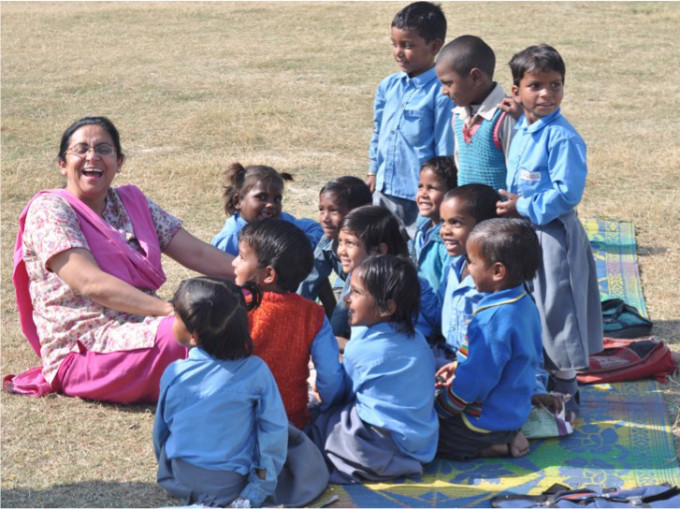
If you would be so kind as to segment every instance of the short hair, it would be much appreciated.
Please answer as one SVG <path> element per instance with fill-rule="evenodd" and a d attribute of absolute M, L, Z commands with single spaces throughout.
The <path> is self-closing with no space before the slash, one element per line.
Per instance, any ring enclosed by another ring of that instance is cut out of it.
<path fill-rule="evenodd" d="M 292 181 L 294 177 L 290 174 L 285 172 L 279 172 L 272 167 L 261 165 L 255 165 L 244 167 L 240 162 L 234 162 L 229 166 L 225 172 L 225 184 L 223 187 L 223 197 L 225 205 L 225 212 L 227 216 L 233 215 L 236 211 L 234 200 L 237 193 L 241 198 L 246 194 L 259 182 L 275 182 L 283 189 L 284 185 L 284 181 Z"/>
<path fill-rule="evenodd" d="M 405 258 L 391 255 L 378 255 L 369 257 L 363 261 L 355 271 L 357 277 L 361 279 L 365 288 L 375 300 L 379 310 L 383 313 L 387 311 L 387 303 L 390 299 L 397 305 L 394 313 L 389 321 L 393 323 L 403 332 L 413 336 L 415 329 L 415 325 L 418 319 L 420 307 L 420 284 L 415 267 L 411 261 Z"/>
<path fill-rule="evenodd" d="M 442 202 L 455 198 L 461 200 L 467 212 L 474 218 L 477 223 L 490 219 L 498 217 L 496 210 L 496 203 L 502 199 L 496 190 L 485 184 L 467 184 L 450 190 L 444 196 Z"/>
<path fill-rule="evenodd" d="M 378 249 L 381 243 L 385 243 L 387 247 L 387 254 L 409 257 L 407 243 L 402 234 L 398 219 L 387 209 L 380 206 L 367 205 L 352 210 L 344 217 L 340 225 L 340 231 L 350 231 L 363 241 L 367 251 Z"/>
<path fill-rule="evenodd" d="M 495 54 L 491 47 L 484 42 L 481 38 L 471 35 L 463 35 L 448 43 L 441 51 L 437 59 L 437 63 L 446 62 L 452 70 L 462 76 L 467 76 L 473 68 L 477 68 L 484 72 L 489 78 L 493 78 L 495 67 Z"/>
<path fill-rule="evenodd" d="M 519 86 L 521 80 L 527 72 L 533 73 L 558 72 L 561 76 L 564 83 L 566 70 L 564 62 L 559 53 L 551 46 L 546 44 L 530 46 L 514 55 L 509 62 L 514 85 Z"/>
<path fill-rule="evenodd" d="M 434 40 L 439 39 L 443 42 L 446 36 L 447 24 L 445 16 L 439 4 L 435 4 L 424 1 L 419 1 L 410 4 L 398 12 L 393 19 L 391 26 L 403 30 L 407 30 L 416 31 L 420 37 L 424 39 L 427 44 Z"/>
<path fill-rule="evenodd" d="M 78 130 L 83 127 L 91 125 L 95 125 L 101 127 L 109 134 L 112 139 L 117 156 L 119 158 L 124 156 L 121 147 L 119 133 L 112 121 L 105 117 L 97 116 L 99 117 L 84 117 L 71 124 L 62 134 L 58 156 L 58 160 L 64 162 L 66 157 L 66 153 L 68 149 L 72 135 Z"/>
<path fill-rule="evenodd" d="M 468 238 L 468 242 L 477 242 L 480 254 L 488 268 L 497 261 L 505 265 L 508 276 L 508 282 L 515 286 L 534 277 L 541 264 L 542 253 L 538 238 L 530 223 L 526 220 L 513 218 L 497 218 L 483 221 L 475 225 Z"/>
<path fill-rule="evenodd" d="M 268 218 L 250 223 L 244 226 L 239 235 L 239 243 L 244 242 L 248 244 L 256 254 L 260 268 L 272 265 L 277 275 L 277 285 L 281 290 L 294 292 L 311 271 L 313 264 L 313 252 L 310 241 L 302 230 L 291 222 L 280 219 Z"/>
<path fill-rule="evenodd" d="M 348 211 L 360 206 L 367 205 L 372 203 L 372 197 L 370 189 L 362 179 L 352 176 L 344 176 L 333 180 L 324 185 L 321 189 L 319 195 L 326 193 L 332 194 L 347 207 Z"/>
<path fill-rule="evenodd" d="M 429 169 L 447 186 L 447 190 L 454 189 L 457 185 L 457 168 L 453 156 L 434 156 L 425 162 L 421 167 L 420 172 Z"/>
<path fill-rule="evenodd" d="M 248 357 L 253 352 L 253 344 L 250 336 L 247 315 L 247 307 L 242 290 L 232 282 L 223 279 L 203 276 L 183 280 L 176 291 L 172 301 L 175 312 L 183 322 L 190 333 L 197 335 L 199 346 L 212 356 L 222 360 L 233 360 Z"/>

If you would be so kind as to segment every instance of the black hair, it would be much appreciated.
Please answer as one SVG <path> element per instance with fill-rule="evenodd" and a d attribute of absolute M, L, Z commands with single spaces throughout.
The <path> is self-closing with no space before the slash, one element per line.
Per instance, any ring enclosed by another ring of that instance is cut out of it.
<path fill-rule="evenodd" d="M 446 44 L 438 56 L 437 63 L 446 62 L 450 67 L 454 71 L 463 77 L 468 75 L 473 68 L 477 68 L 484 72 L 492 80 L 495 68 L 495 55 L 491 47 L 486 44 L 482 39 L 476 36 L 468 35 L 463 35 Z"/>
<path fill-rule="evenodd" d="M 378 206 L 367 205 L 355 209 L 349 212 L 343 219 L 340 226 L 340 231 L 346 230 L 351 232 L 363 241 L 367 252 L 373 249 L 379 249 L 380 243 L 385 243 L 387 247 L 387 254 L 409 257 L 407 243 L 401 232 L 399 223 L 395 216 L 386 208 Z"/>
<path fill-rule="evenodd" d="M 388 301 L 391 300 L 396 304 L 395 311 L 388 320 L 395 324 L 399 330 L 413 336 L 420 309 L 420 285 L 416 269 L 411 261 L 403 257 L 388 255 L 379 255 L 366 258 L 355 271 L 357 277 L 362 281 L 365 288 L 375 300 L 379 310 L 383 312 L 388 312 Z"/>
<path fill-rule="evenodd" d="M 276 283 L 280 290 L 294 292 L 312 270 L 313 262 L 313 252 L 310 241 L 302 230 L 291 222 L 280 219 L 269 218 L 252 222 L 244 226 L 239 235 L 239 243 L 245 242 L 252 248 L 258 258 L 258 266 L 261 268 L 269 266 L 273 267 L 277 275 Z"/>
<path fill-rule="evenodd" d="M 424 39 L 426 43 L 439 39 L 444 42 L 446 36 L 447 24 L 445 16 L 440 5 L 424 1 L 419 1 L 410 4 L 398 12 L 393 19 L 391 26 L 403 30 L 407 30 L 416 31 L 420 37 Z"/>
<path fill-rule="evenodd" d="M 252 354 L 253 346 L 249 331 L 247 316 L 248 307 L 245 301 L 242 289 L 228 280 L 203 276 L 183 280 L 176 291 L 172 301 L 176 315 L 180 317 L 189 332 L 197 335 L 199 346 L 213 357 L 222 360 L 234 360 L 247 357 Z M 253 306 L 257 304 L 257 299 L 253 299 Z M 252 288 L 248 288 L 252 292 L 256 290 Z"/>
<path fill-rule="evenodd" d="M 321 189 L 319 195 L 327 193 L 333 194 L 337 200 L 344 204 L 349 211 L 360 206 L 367 205 L 372 203 L 372 196 L 369 188 L 363 180 L 353 176 L 343 176 L 328 182 Z"/>
<path fill-rule="evenodd" d="M 421 166 L 420 171 L 421 172 L 428 169 L 435 173 L 440 180 L 447 186 L 447 190 L 454 189 L 457 185 L 457 169 L 453 156 L 434 156 L 428 160 Z"/>
<path fill-rule="evenodd" d="M 119 133 L 114 124 L 107 117 L 83 117 L 72 124 L 63 132 L 58 155 L 58 160 L 64 162 L 66 157 L 66 153 L 72 136 L 77 130 L 85 126 L 94 125 L 100 126 L 109 134 L 112 139 L 115 150 L 118 158 L 123 157 L 120 141 Z"/>
<path fill-rule="evenodd" d="M 284 185 L 284 181 L 292 181 L 293 177 L 290 173 L 280 172 L 271 167 L 262 165 L 257 165 L 245 167 L 241 164 L 236 162 L 230 165 L 225 172 L 225 179 L 226 183 L 223 187 L 223 197 L 225 204 L 225 212 L 227 216 L 233 215 L 236 211 L 234 200 L 236 195 L 242 198 L 259 182 L 271 183 L 273 182 L 279 185 L 283 189 Z"/>
<path fill-rule="evenodd" d="M 542 251 L 536 233 L 529 222 L 523 219 L 509 218 L 497 218 L 483 221 L 475 225 L 468 238 L 468 242 L 477 242 L 480 254 L 484 261 L 487 268 L 497 262 L 501 263 L 506 267 L 507 279 L 510 286 L 515 286 L 532 279 L 541 265 Z"/>
<path fill-rule="evenodd" d="M 547 44 L 536 45 L 530 46 L 514 55 L 509 62 L 514 85 L 518 87 L 526 72 L 535 73 L 558 72 L 561 76 L 564 84 L 566 70 L 564 62 L 559 53 L 551 46 Z"/>
<path fill-rule="evenodd" d="M 487 185 L 481 184 L 467 184 L 453 189 L 447 192 L 444 196 L 442 202 L 451 199 L 456 198 L 460 199 L 464 206 L 466 211 L 474 218 L 476 223 L 478 223 L 488 219 L 497 218 L 496 205 L 501 198 L 497 191 Z"/>

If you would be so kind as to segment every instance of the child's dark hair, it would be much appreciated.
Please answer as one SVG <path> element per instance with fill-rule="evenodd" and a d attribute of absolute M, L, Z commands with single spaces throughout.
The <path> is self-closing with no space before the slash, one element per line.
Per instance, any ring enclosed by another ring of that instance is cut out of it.
<path fill-rule="evenodd" d="M 420 37 L 424 39 L 426 43 L 439 39 L 444 42 L 446 36 L 447 24 L 445 16 L 439 4 L 435 4 L 423 1 L 418 1 L 410 4 L 397 13 L 392 22 L 391 26 L 403 30 L 416 31 Z"/>
<path fill-rule="evenodd" d="M 372 196 L 369 188 L 362 179 L 352 176 L 343 176 L 329 182 L 322 187 L 319 194 L 321 195 L 327 193 L 333 194 L 337 200 L 344 204 L 349 210 L 365 205 L 372 204 Z"/>
<path fill-rule="evenodd" d="M 564 84 L 566 70 L 564 62 L 559 53 L 551 46 L 547 44 L 530 46 L 514 55 L 509 62 L 513 80 L 513 84 L 518 87 L 521 80 L 526 72 L 535 73 L 556 72 L 560 74 Z"/>
<path fill-rule="evenodd" d="M 239 235 L 239 243 L 246 242 L 253 250 L 257 256 L 259 268 L 272 266 L 276 272 L 277 276 L 276 284 L 281 290 L 294 292 L 311 271 L 313 264 L 313 252 L 310 241 L 302 230 L 292 223 L 284 220 L 271 218 L 252 222 L 244 226 Z"/>
<path fill-rule="evenodd" d="M 484 72 L 489 78 L 493 78 L 495 67 L 495 55 L 491 47 L 486 44 L 482 39 L 476 36 L 468 35 L 463 35 L 446 44 L 438 56 L 437 63 L 446 62 L 451 69 L 463 77 L 467 76 L 473 68 L 477 68 Z"/>
<path fill-rule="evenodd" d="M 180 317 L 189 332 L 197 335 L 200 347 L 212 356 L 221 360 L 234 360 L 248 357 L 253 352 L 253 344 L 249 332 L 247 316 L 248 307 L 241 288 L 228 280 L 202 276 L 183 280 L 176 291 L 172 301 L 176 315 Z M 253 307 L 258 302 L 254 299 Z"/>
<path fill-rule="evenodd" d="M 368 252 L 374 249 L 379 249 L 381 243 L 385 243 L 387 247 L 387 254 L 408 257 L 408 249 L 406 240 L 402 236 L 398 220 L 389 210 L 383 207 L 369 205 L 356 208 L 348 213 L 343 219 L 340 226 L 340 231 L 346 230 L 351 232 L 363 241 Z"/>
<path fill-rule="evenodd" d="M 420 285 L 415 266 L 409 260 L 402 257 L 387 255 L 368 256 L 355 271 L 364 286 L 374 299 L 378 308 L 382 312 L 388 311 L 388 301 L 392 300 L 396 306 L 395 311 L 389 320 L 396 325 L 398 329 L 410 335 L 414 334 L 420 308 Z"/>
<path fill-rule="evenodd" d="M 447 190 L 454 189 L 457 185 L 457 169 L 455 163 L 454 158 L 450 156 L 434 156 L 425 162 L 421 167 L 420 172 L 429 169 L 447 186 Z"/>
<path fill-rule="evenodd" d="M 481 184 L 469 184 L 449 190 L 444 196 L 443 202 L 457 197 L 464 205 L 466 211 L 474 218 L 476 223 L 478 223 L 488 219 L 497 218 L 496 203 L 502 199 L 496 190 L 487 185 Z"/>
<path fill-rule="evenodd" d="M 245 167 L 236 161 L 230 165 L 225 172 L 225 184 L 223 187 L 223 197 L 225 204 L 225 212 L 227 216 L 233 215 L 236 211 L 234 200 L 236 195 L 242 198 L 253 187 L 259 182 L 264 182 L 268 183 L 273 182 L 277 184 L 283 189 L 284 181 L 293 181 L 293 175 L 283 172 L 279 172 L 269 166 L 257 165 Z"/>
<path fill-rule="evenodd" d="M 468 238 L 468 242 L 477 242 L 480 254 L 483 258 L 487 268 L 497 262 L 502 263 L 506 268 L 509 285 L 515 286 L 532 279 L 535 275 L 541 264 L 542 251 L 536 234 L 529 222 L 523 219 L 509 218 L 497 218 L 483 221 L 475 225 Z"/>

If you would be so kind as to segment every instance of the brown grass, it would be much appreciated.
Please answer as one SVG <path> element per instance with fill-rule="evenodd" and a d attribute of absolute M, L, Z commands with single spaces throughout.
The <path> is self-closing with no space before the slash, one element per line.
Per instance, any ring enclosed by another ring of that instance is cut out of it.
<path fill-rule="evenodd" d="M 390 55 L 388 24 L 401 3 L 2 3 L 2 309 L 2 374 L 16 373 L 38 363 L 18 328 L 11 278 L 12 251 L 18 213 L 37 190 L 62 185 L 55 161 L 60 132 L 74 120 L 89 113 L 110 116 L 120 129 L 128 159 L 118 183 L 134 182 L 166 209 L 184 219 L 187 229 L 207 240 L 223 225 L 219 175 L 230 161 L 266 164 L 297 175 L 286 191 L 285 208 L 294 214 L 315 217 L 317 191 L 326 180 L 345 174 L 364 176 L 371 128 L 373 94 L 379 80 L 396 69 Z M 672 3 L 447 3 L 443 6 L 449 20 L 449 38 L 468 32 L 482 36 L 497 52 L 497 79 L 508 91 L 510 82 L 506 63 L 514 52 L 532 43 L 549 42 L 561 51 L 568 66 L 563 111 L 588 142 L 590 175 L 580 214 L 609 216 L 635 221 L 644 290 L 656 333 L 680 352 L 678 215 L 675 206 L 680 185 L 680 146 L 677 141 L 680 67 L 676 66 L 680 5 Z M 155 465 L 150 438 L 154 408 L 113 406 L 60 397 L 36 399 L 2 395 L 2 505 L 7 506 L 154 506 L 176 503 L 155 486 Z M 168 297 L 187 271 L 166 259 L 168 282 L 161 293 Z M 670 422 L 677 422 L 680 390 L 677 376 L 667 387 Z"/>

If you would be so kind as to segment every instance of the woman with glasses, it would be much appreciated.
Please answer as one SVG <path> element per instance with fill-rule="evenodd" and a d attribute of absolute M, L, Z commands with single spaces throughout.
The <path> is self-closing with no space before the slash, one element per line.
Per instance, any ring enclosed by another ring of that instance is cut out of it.
<path fill-rule="evenodd" d="M 13 278 L 22 329 L 43 364 L 17 376 L 5 376 L 4 387 L 11 392 L 38 395 L 54 392 L 90 399 L 122 403 L 155 402 L 158 397 L 160 375 L 171 361 L 186 357 L 187 350 L 176 342 L 172 334 L 173 306 L 154 295 L 166 279 L 161 264 L 161 252 L 190 269 L 211 276 L 233 278 L 231 263 L 233 257 L 199 240 L 182 228 L 181 221 L 163 210 L 134 186 L 110 187 L 125 161 L 116 127 L 105 117 L 86 117 L 75 122 L 63 133 L 58 156 L 59 169 L 66 179 L 65 188 L 41 191 L 33 197 L 21 214 L 15 250 Z"/>

